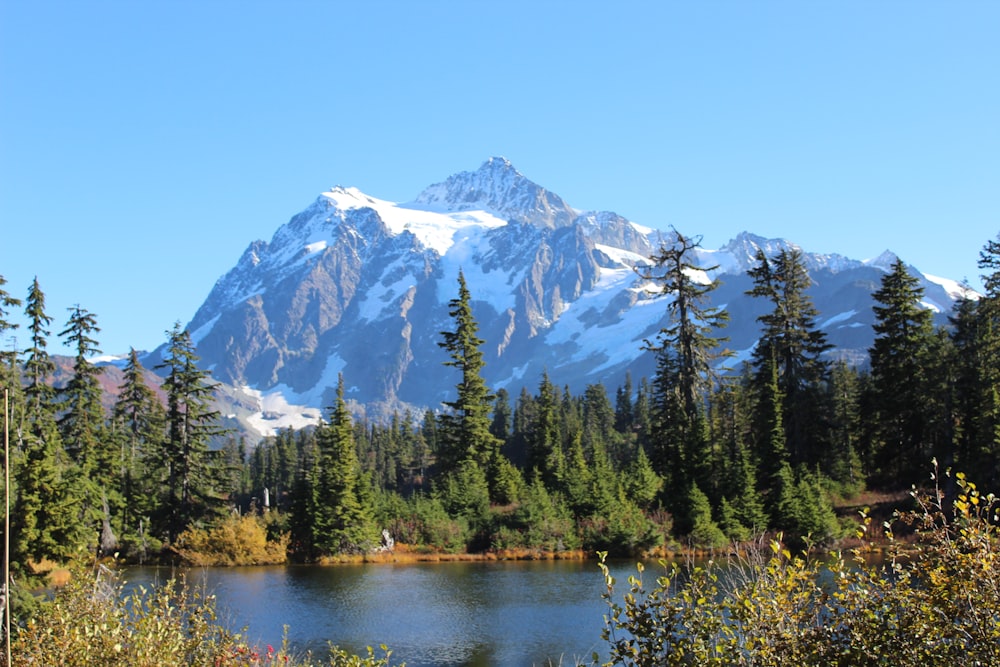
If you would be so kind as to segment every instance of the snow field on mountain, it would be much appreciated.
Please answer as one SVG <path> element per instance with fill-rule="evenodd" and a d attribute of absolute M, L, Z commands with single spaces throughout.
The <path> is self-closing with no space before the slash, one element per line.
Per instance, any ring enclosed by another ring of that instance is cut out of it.
<path fill-rule="evenodd" d="M 322 195 L 342 210 L 348 210 L 368 207 L 374 210 L 393 234 L 400 234 L 408 230 L 426 247 L 434 250 L 443 257 L 455 242 L 455 238 L 465 227 L 476 226 L 489 228 L 504 226 L 506 222 L 485 211 L 478 210 L 455 212 L 443 212 L 412 207 L 370 197 L 365 195 L 355 188 L 335 188 Z"/>
<path fill-rule="evenodd" d="M 592 372 L 596 373 L 635 357 L 643 342 L 643 334 L 657 325 L 665 314 L 665 296 L 639 299 L 634 305 L 618 315 L 613 322 L 594 325 L 590 322 L 594 315 L 604 314 L 617 296 L 627 290 L 638 291 L 638 277 L 631 268 L 602 269 L 600 278 L 595 288 L 567 306 L 562 315 L 546 335 L 546 343 L 553 346 L 569 343 L 577 347 L 569 361 L 591 360 L 597 362 Z"/>

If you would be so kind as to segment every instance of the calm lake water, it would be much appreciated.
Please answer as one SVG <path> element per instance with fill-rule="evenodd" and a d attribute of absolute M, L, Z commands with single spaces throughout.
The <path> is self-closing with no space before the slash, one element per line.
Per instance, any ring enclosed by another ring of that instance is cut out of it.
<path fill-rule="evenodd" d="M 310 649 L 323 656 L 329 641 L 353 652 L 363 652 L 366 646 L 384 644 L 393 651 L 393 665 L 404 661 L 410 667 L 568 665 L 590 660 L 592 652 L 606 653 L 600 635 L 606 608 L 600 597 L 604 583 L 596 561 L 500 562 L 251 567 L 247 568 L 202 568 L 188 571 L 189 584 L 202 585 L 217 596 L 220 619 L 235 630 L 247 626 L 249 641 L 279 646 L 285 624 L 290 642 L 296 651 Z M 168 568 L 132 568 L 125 574 L 129 584 L 152 585 L 173 576 Z M 634 563 L 624 562 L 611 567 L 620 583 L 634 570 Z"/>

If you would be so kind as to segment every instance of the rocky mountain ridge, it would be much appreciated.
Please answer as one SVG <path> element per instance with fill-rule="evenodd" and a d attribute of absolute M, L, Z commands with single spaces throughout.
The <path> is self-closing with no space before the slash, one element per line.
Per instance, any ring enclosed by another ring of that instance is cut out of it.
<path fill-rule="evenodd" d="M 225 387 L 226 412 L 243 427 L 261 434 L 314 422 L 331 398 L 338 374 L 343 374 L 354 410 L 379 419 L 395 410 L 437 408 L 452 397 L 456 379 L 439 344 L 441 331 L 452 328 L 446 303 L 457 294 L 457 276 L 461 270 L 470 289 L 484 347 L 486 381 L 494 388 L 505 387 L 515 395 L 523 385 L 534 391 L 544 371 L 554 383 L 579 391 L 589 384 L 602 382 L 613 392 L 629 370 L 635 378 L 652 375 L 652 360 L 641 344 L 665 325 L 666 300 L 634 272 L 670 233 L 640 226 L 610 211 L 576 211 L 557 195 L 525 178 L 504 158 L 491 158 L 475 172 L 462 172 L 427 188 L 409 203 L 388 203 L 352 188 L 334 187 L 277 230 L 270 241 L 253 241 L 230 271 L 220 278 L 188 325 L 202 362 Z M 866 263 L 836 255 L 804 254 L 814 284 L 810 293 L 821 314 L 819 321 L 839 355 L 860 361 L 871 342 L 871 292 L 879 286 L 886 258 Z M 742 233 L 718 250 L 699 250 L 699 261 L 723 282 L 712 301 L 730 311 L 729 347 L 744 357 L 750 353 L 759 329 L 756 320 L 766 306 L 743 294 L 751 286 L 747 272 L 759 247 L 771 255 L 792 242 Z M 960 289 L 950 281 L 929 278 L 913 269 L 926 290 L 926 305 L 944 319 Z"/>

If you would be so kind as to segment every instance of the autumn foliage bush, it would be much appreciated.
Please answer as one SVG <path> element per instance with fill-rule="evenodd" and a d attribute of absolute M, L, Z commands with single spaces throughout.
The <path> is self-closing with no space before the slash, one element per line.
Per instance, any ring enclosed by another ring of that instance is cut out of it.
<path fill-rule="evenodd" d="M 366 656 L 352 655 L 334 646 L 324 659 L 291 653 L 286 643 L 279 647 L 250 644 L 242 634 L 229 630 L 217 620 L 215 597 L 203 590 L 188 586 L 183 578 L 170 580 L 153 588 L 136 587 L 129 592 L 116 573 L 103 568 L 95 573 L 79 572 L 48 601 L 42 603 L 34 616 L 22 622 L 12 634 L 12 667 L 44 666 L 75 667 L 236 667 L 389 667 L 391 653 L 383 646 L 379 655 L 369 648 Z"/>
<path fill-rule="evenodd" d="M 955 495 L 948 501 L 938 484 L 930 493 L 914 493 L 918 510 L 898 514 L 895 520 L 915 530 L 916 541 L 905 546 L 892 541 L 892 525 L 885 526 L 890 541 L 883 564 L 872 565 L 866 557 L 871 545 L 829 558 L 794 556 L 777 541 L 723 563 L 715 562 L 703 567 L 666 566 L 649 588 L 641 564 L 623 593 L 601 559 L 607 586 L 603 596 L 608 608 L 603 634 L 611 654 L 605 665 L 653 666 L 670 665 L 837 665 L 848 666 L 871 665 L 1000 665 L 1000 565 L 997 554 L 1000 507 L 996 496 L 983 494 L 960 473 L 954 477 Z M 870 528 L 870 519 L 863 513 L 858 532 L 862 539 Z"/>
<path fill-rule="evenodd" d="M 289 539 L 288 533 L 280 533 L 276 539 L 269 539 L 267 520 L 264 516 L 253 514 L 238 515 L 233 514 L 206 529 L 190 528 L 181 533 L 174 546 L 174 551 L 188 564 L 196 566 L 230 566 L 280 564 L 286 562 Z"/>

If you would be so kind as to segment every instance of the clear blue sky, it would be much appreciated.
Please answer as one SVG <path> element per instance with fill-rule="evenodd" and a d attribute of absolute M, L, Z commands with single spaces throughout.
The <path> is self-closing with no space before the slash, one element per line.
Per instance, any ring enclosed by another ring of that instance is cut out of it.
<path fill-rule="evenodd" d="M 425 186 L 499 155 L 577 208 L 612 210 L 645 225 L 704 235 L 704 247 L 717 248 L 742 230 L 788 239 L 811 251 L 836 252 L 863 260 L 889 248 L 925 272 L 977 282 L 979 249 L 1000 231 L 1000 2 L 767 2 L 409 1 L 387 2 L 223 1 L 61 2 L 0 0 L 0 273 L 19 299 L 37 274 L 57 333 L 75 303 L 97 314 L 105 353 L 156 347 L 176 320 L 188 322 L 213 285 L 255 238 L 265 239 L 330 185 L 350 185 L 387 200 L 408 201 Z M 28 345 L 22 328 L 16 345 Z"/>

